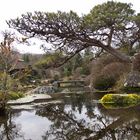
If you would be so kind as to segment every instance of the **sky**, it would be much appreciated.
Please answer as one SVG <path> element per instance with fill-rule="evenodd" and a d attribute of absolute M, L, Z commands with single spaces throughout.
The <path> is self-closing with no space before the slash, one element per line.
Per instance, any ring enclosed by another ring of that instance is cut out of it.
<path fill-rule="evenodd" d="M 68 11 L 72 10 L 80 15 L 85 14 L 87 14 L 95 5 L 100 4 L 107 1 L 108 0 L 1 0 L 0 9 L 0 30 L 4 30 L 8 28 L 8 27 L 5 21 L 10 19 L 13 18 L 19 17 L 21 14 L 25 14 L 27 12 L 41 11 L 48 12 L 57 12 L 58 10 L 63 11 Z M 37 42 L 37 45 L 27 46 L 19 45 L 19 50 L 23 53 L 29 52 L 32 53 L 42 53 L 38 46 L 39 46 Z M 132 3 L 133 5 L 133 9 L 137 11 L 135 12 L 140 12 L 139 0 L 115 0 L 117 1 L 129 3 Z"/>

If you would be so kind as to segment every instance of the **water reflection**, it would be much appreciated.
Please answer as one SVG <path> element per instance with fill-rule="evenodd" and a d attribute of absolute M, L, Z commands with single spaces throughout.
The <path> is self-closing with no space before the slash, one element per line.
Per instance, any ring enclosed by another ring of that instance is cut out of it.
<path fill-rule="evenodd" d="M 132 108 L 126 109 L 112 110 L 108 110 L 99 104 L 93 104 L 89 98 L 87 103 L 86 99 L 82 100 L 82 99 L 78 97 L 68 101 L 66 106 L 65 104 L 57 106 L 50 105 L 37 111 L 37 115 L 45 116 L 54 123 L 50 127 L 50 128 L 43 137 L 44 140 L 49 138 L 64 140 L 62 139 L 67 140 L 71 139 L 76 140 L 86 139 L 91 140 L 89 139 L 97 140 L 101 139 L 106 140 L 110 139 L 111 140 L 123 140 L 121 139 L 132 140 L 139 139 L 140 137 L 140 131 L 139 106 Z"/>
<path fill-rule="evenodd" d="M 0 120 L 0 140 L 14 140 L 15 138 L 19 138 L 24 139 L 24 136 L 21 132 L 20 134 L 21 126 L 20 124 L 16 124 L 13 120 L 14 117 L 17 117 L 21 114 L 18 112 L 12 112 L 11 111 L 7 112 L 7 113 L 3 115 L 1 113 Z"/>
<path fill-rule="evenodd" d="M 25 111 L 21 110 L 18 112 L 14 112 L 14 109 L 4 120 L 0 118 L 0 140 L 6 139 L 5 140 L 23 139 L 30 140 L 28 139 L 35 140 L 73 140 L 100 140 L 98 139 L 105 140 L 140 140 L 140 106 L 137 106 L 125 109 L 108 109 L 104 108 L 101 104 L 95 103 L 94 104 L 92 96 L 74 95 L 69 98 L 65 98 L 63 103 L 59 104 L 51 104 L 43 106 L 37 106 L 34 110 L 30 111 Z M 32 128 L 32 135 L 28 133 Z"/>

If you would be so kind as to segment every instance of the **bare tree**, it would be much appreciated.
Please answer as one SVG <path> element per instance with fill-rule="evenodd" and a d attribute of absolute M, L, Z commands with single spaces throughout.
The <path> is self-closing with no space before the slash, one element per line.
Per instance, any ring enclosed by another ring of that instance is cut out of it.
<path fill-rule="evenodd" d="M 13 35 L 11 33 L 5 32 L 3 34 L 3 40 L 0 44 L 0 73 L 1 77 L 0 78 L 1 81 L 0 86 L 0 90 L 2 94 L 1 105 L 2 107 L 0 108 L 5 109 L 6 104 L 7 100 L 7 95 L 9 91 L 10 90 L 8 86 L 9 82 L 9 81 L 11 78 L 9 73 L 11 69 L 13 69 L 16 65 L 18 61 L 18 57 L 17 53 L 13 51 L 12 42 L 13 44 L 14 39 Z"/>

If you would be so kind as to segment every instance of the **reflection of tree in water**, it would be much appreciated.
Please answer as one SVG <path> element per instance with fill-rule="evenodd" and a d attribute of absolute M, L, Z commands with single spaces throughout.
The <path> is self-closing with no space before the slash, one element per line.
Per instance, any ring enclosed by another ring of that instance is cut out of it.
<path fill-rule="evenodd" d="M 17 112 L 15 113 L 9 111 L 9 113 L 8 111 L 5 115 L 1 115 L 0 118 L 0 140 L 14 140 L 16 138 L 20 138 L 24 139 L 22 134 L 20 134 L 21 125 L 20 127 L 20 125 L 16 125 L 12 120 L 15 115 L 17 115 L 15 116 L 19 115 Z"/>
<path fill-rule="evenodd" d="M 94 104 L 92 104 L 93 100 L 92 99 L 92 95 L 91 94 L 85 95 L 87 94 L 74 95 L 76 94 L 72 95 L 71 95 L 69 99 L 66 99 L 64 100 L 67 105 L 71 105 L 73 112 L 74 110 L 75 112 L 76 108 L 79 113 L 80 115 L 81 113 L 84 105 L 85 106 L 86 106 L 87 111 L 87 115 L 88 113 L 92 115 L 93 115 L 93 112 Z"/>
<path fill-rule="evenodd" d="M 47 118 L 53 122 L 53 125 L 51 125 L 50 130 L 46 132 L 46 135 L 44 136 L 43 137 L 44 140 L 51 137 L 55 140 L 55 139 L 60 140 L 70 140 L 68 139 L 75 140 L 82 140 L 80 139 L 84 136 L 90 136 L 88 135 L 92 133 L 92 130 L 88 129 L 84 124 L 85 124 L 85 120 L 83 119 L 77 120 L 76 116 L 74 115 L 72 111 L 67 111 L 65 110 L 63 105 L 56 106 L 50 105 L 46 107 L 46 108 L 38 110 L 37 113 L 38 114 L 42 116 L 46 116 Z"/>
<path fill-rule="evenodd" d="M 104 129 L 103 127 L 96 135 L 96 137 L 92 137 L 88 140 L 92 139 L 96 139 L 113 140 L 139 140 L 140 138 L 140 119 L 139 106 L 126 109 L 122 109 L 110 110 L 103 108 L 103 106 L 99 105 L 98 108 L 102 114 L 101 119 L 104 125 Z M 112 118 L 112 122 L 111 120 L 109 124 L 106 124 L 107 120 L 109 120 L 109 118 Z"/>
<path fill-rule="evenodd" d="M 47 139 L 53 140 L 57 139 L 58 140 L 80 140 L 84 139 L 89 140 L 100 140 L 98 139 L 105 140 L 133 140 L 137 139 L 136 140 L 140 139 L 140 118 L 139 120 L 140 112 L 139 114 L 137 108 L 132 109 L 132 110 L 128 109 L 128 110 L 124 109 L 120 110 L 107 110 L 102 107 L 102 106 L 98 105 L 99 112 L 97 113 L 95 108 L 96 108 L 95 104 L 91 103 L 88 99 L 88 102 L 83 102 L 81 99 L 80 108 L 78 105 L 76 100 L 77 99 L 74 99 L 69 101 L 65 106 L 64 104 L 58 105 L 49 105 L 46 107 L 37 110 L 37 114 L 46 117 L 53 122 L 53 123 L 50 128 L 43 137 L 44 140 L 49 140 Z M 86 112 L 86 117 L 82 118 L 83 119 L 77 117 L 82 114 L 81 113 L 83 107 Z M 80 110 L 76 111 L 76 108 Z M 74 104 L 74 100 L 76 101 Z M 85 98 L 84 101 L 86 101 Z"/>

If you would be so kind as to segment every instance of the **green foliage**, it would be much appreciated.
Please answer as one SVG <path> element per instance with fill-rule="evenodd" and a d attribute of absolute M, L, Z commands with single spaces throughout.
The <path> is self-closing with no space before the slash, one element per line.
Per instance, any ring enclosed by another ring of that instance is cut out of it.
<path fill-rule="evenodd" d="M 97 77 L 94 83 L 94 85 L 95 89 L 102 90 L 106 90 L 114 86 L 114 85 L 116 81 L 117 80 L 113 77 L 108 76 L 110 77 L 106 77 L 101 75 Z"/>
<path fill-rule="evenodd" d="M 7 93 L 7 97 L 6 95 L 7 100 L 14 100 L 24 97 L 24 94 L 23 93 L 10 91 L 11 92 Z M 0 100 L 3 100 L 4 96 L 4 95 L 1 91 L 0 93 Z"/>
<path fill-rule="evenodd" d="M 140 26 L 140 13 L 138 13 L 133 19 L 137 25 L 139 28 Z"/>
<path fill-rule="evenodd" d="M 83 75 L 89 75 L 90 74 L 91 60 L 93 57 L 93 53 L 91 47 L 87 48 L 86 48 L 83 56 L 81 65 L 79 65 L 80 67 L 80 74 Z"/>
<path fill-rule="evenodd" d="M 104 95 L 100 101 L 101 103 L 110 104 L 117 104 L 115 105 L 120 104 L 126 104 L 131 105 L 140 103 L 140 95 L 134 94 L 107 94 L 105 95 Z"/>
<path fill-rule="evenodd" d="M 72 74 L 72 70 L 70 68 L 66 67 L 64 67 L 63 72 L 64 76 L 71 76 Z"/>
<path fill-rule="evenodd" d="M 24 94 L 19 92 L 10 92 L 8 95 L 8 100 L 14 100 L 24 97 Z"/>
<path fill-rule="evenodd" d="M 20 83 L 24 85 L 24 84 L 27 85 L 32 83 L 32 81 L 35 81 L 34 84 L 37 84 L 37 81 L 40 77 L 39 72 L 38 74 L 37 70 L 33 69 L 32 66 L 28 65 L 30 66 L 27 67 L 22 71 L 18 73 L 17 73 L 16 77 Z"/>
<path fill-rule="evenodd" d="M 29 63 L 30 60 L 29 55 L 30 54 L 24 54 L 23 57 L 24 62 Z"/>
<path fill-rule="evenodd" d="M 83 75 L 89 75 L 90 74 L 90 70 L 88 66 L 86 65 L 82 65 L 84 66 L 80 67 L 80 74 Z"/>
<path fill-rule="evenodd" d="M 137 103 L 127 104 L 122 104 L 108 103 L 100 103 L 107 109 L 116 109 L 125 108 L 129 108 L 137 105 Z"/>
<path fill-rule="evenodd" d="M 140 87 L 122 87 L 120 90 L 128 93 L 135 92 L 139 93 L 140 91 Z"/>
<path fill-rule="evenodd" d="M 55 81 L 58 81 L 60 79 L 59 75 L 55 74 L 53 77 L 54 82 Z"/>
<path fill-rule="evenodd" d="M 15 86 L 19 84 L 16 79 L 14 79 L 10 76 L 12 75 L 8 75 L 10 74 L 4 72 L 0 72 L 0 89 L 1 91 L 8 90 L 12 90 L 14 87 Z"/>
<path fill-rule="evenodd" d="M 40 60 L 34 65 L 38 68 L 46 68 L 47 66 L 46 65 L 48 64 L 47 60 L 43 58 L 43 59 Z"/>
<path fill-rule="evenodd" d="M 63 56 L 60 52 L 54 52 L 56 53 L 52 53 L 44 55 L 44 57 L 38 61 L 37 61 L 35 65 L 36 67 L 41 69 L 44 68 L 46 69 L 49 68 L 49 67 L 55 65 L 53 66 L 57 65 L 57 62 L 58 64 L 61 60 Z"/>
<path fill-rule="evenodd" d="M 125 22 L 126 24 L 129 20 L 130 22 L 131 17 L 134 13 L 134 10 L 131 9 L 131 4 L 122 3 L 120 2 L 109 1 L 100 5 L 95 6 L 90 12 L 89 14 L 85 16 L 85 26 L 87 26 L 93 29 L 94 30 L 102 28 L 106 28 L 110 27 L 114 25 L 114 29 L 119 30 L 121 30 L 125 28 Z"/>
<path fill-rule="evenodd" d="M 77 68 L 82 66 L 83 64 L 83 59 L 80 53 L 79 53 L 76 55 L 68 62 L 63 66 L 63 70 L 64 76 L 71 76 L 73 73 L 74 75 L 74 73 L 76 69 Z"/>

